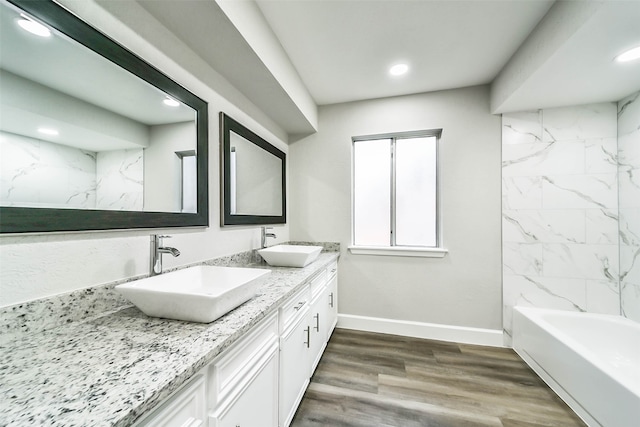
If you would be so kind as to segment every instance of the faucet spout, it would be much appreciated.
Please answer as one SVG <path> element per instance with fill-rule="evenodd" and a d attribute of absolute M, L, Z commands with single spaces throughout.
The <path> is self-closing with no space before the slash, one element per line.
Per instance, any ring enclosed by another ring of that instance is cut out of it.
<path fill-rule="evenodd" d="M 173 257 L 177 257 L 180 255 L 180 251 L 178 249 L 171 247 L 161 247 L 156 250 L 160 253 L 168 253 L 172 255 Z"/>
<path fill-rule="evenodd" d="M 164 236 L 152 234 L 150 237 L 150 268 L 149 275 L 154 276 L 162 273 L 162 254 L 167 253 L 171 254 L 174 258 L 180 255 L 180 251 L 176 248 L 163 246 L 163 239 L 172 237 L 170 236 Z"/>

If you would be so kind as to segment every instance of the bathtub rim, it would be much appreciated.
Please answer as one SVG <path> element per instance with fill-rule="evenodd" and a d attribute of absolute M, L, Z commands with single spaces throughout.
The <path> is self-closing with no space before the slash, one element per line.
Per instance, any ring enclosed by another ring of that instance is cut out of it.
<path fill-rule="evenodd" d="M 630 393 L 640 396 L 640 386 L 634 383 L 627 377 L 621 376 L 608 362 L 604 362 L 596 356 L 591 355 L 593 351 L 572 336 L 568 334 L 544 318 L 544 314 L 578 317 L 588 316 L 592 318 L 599 318 L 609 320 L 615 323 L 630 324 L 639 327 L 636 322 L 619 315 L 569 311 L 553 309 L 524 306 L 515 306 L 514 310 L 526 317 L 547 331 L 555 337 L 561 340 L 562 343 L 574 350 L 590 363 L 599 368 Z"/>
<path fill-rule="evenodd" d="M 619 381 L 625 374 L 601 359 L 594 350 L 580 344 L 580 340 L 575 338 L 563 328 L 555 326 L 553 320 L 548 315 L 574 318 L 584 316 L 611 322 L 629 324 L 634 331 L 640 326 L 637 322 L 619 316 L 595 313 L 576 312 L 524 306 L 518 306 L 514 313 L 514 331 L 512 348 L 547 385 L 590 427 L 603 427 L 599 419 L 609 425 L 629 425 L 628 420 L 637 418 L 640 414 L 637 409 L 640 395 L 636 393 L 634 385 L 628 387 L 626 381 Z M 622 392 L 620 396 L 625 402 L 620 417 L 596 403 L 600 400 L 592 394 L 580 392 L 575 398 L 572 391 L 583 390 L 576 387 L 577 383 L 562 374 L 558 379 L 550 373 L 558 368 L 549 358 L 549 354 L 535 355 L 537 346 L 546 342 L 554 348 L 559 345 L 557 349 L 570 358 L 576 357 L 575 361 L 584 368 L 595 369 L 593 374 L 602 379 L 606 378 L 611 385 L 609 390 L 615 393 Z M 531 345 L 535 353 L 528 353 Z M 626 421 L 622 424 L 616 424 L 617 420 Z M 551 363 L 547 368 L 546 363 Z M 537 356 L 541 356 L 540 362 Z M 612 375 L 611 370 L 616 374 Z"/>

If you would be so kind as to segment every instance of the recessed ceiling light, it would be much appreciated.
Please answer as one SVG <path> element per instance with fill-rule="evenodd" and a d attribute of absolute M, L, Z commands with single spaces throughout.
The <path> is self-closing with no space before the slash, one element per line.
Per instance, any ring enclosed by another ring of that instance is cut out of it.
<path fill-rule="evenodd" d="M 614 59 L 619 62 L 627 62 L 635 60 L 640 58 L 640 46 L 636 47 L 628 50 L 619 55 Z"/>
<path fill-rule="evenodd" d="M 18 25 L 25 30 L 35 35 L 42 37 L 50 37 L 51 33 L 50 29 L 46 27 L 46 26 L 35 21 L 23 14 L 21 14 L 21 18 L 17 20 Z"/>
<path fill-rule="evenodd" d="M 404 74 L 407 73 L 409 68 L 407 64 L 402 63 L 394 65 L 390 68 L 389 73 L 394 76 L 399 76 Z"/>
<path fill-rule="evenodd" d="M 168 97 L 163 100 L 163 102 L 164 104 L 171 107 L 176 107 L 180 106 L 180 103 L 177 101 L 169 97 Z"/>
<path fill-rule="evenodd" d="M 49 128 L 38 128 L 38 132 L 43 134 L 52 136 L 56 136 L 60 133 L 57 130 Z"/>

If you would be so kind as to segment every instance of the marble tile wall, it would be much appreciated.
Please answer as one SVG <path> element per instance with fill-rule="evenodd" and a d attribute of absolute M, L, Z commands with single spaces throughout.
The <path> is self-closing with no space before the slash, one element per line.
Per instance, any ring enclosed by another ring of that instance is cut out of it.
<path fill-rule="evenodd" d="M 105 151 L 97 153 L 96 178 L 97 182 L 96 195 L 96 209 L 141 211 L 143 207 L 144 193 L 143 185 L 144 181 L 143 149 Z"/>
<path fill-rule="evenodd" d="M 578 311 L 619 314 L 620 306 L 618 272 L 617 108 L 615 102 L 591 105 L 504 114 L 502 120 L 503 308 L 505 331 L 511 332 L 512 306 L 524 305 Z"/>
<path fill-rule="evenodd" d="M 640 323 L 640 91 L 622 100 L 618 104 L 618 127 L 619 195 L 620 239 L 620 270 L 621 304 L 622 314 Z"/>
<path fill-rule="evenodd" d="M 5 206 L 77 208 L 127 210 L 143 210 L 143 149 L 121 150 L 96 153 L 46 141 L 0 131 L 0 205 Z"/>
<path fill-rule="evenodd" d="M 96 153 L 49 142 L 0 131 L 0 203 L 4 206 L 36 207 L 41 206 L 71 208 L 94 208 L 96 200 Z"/>

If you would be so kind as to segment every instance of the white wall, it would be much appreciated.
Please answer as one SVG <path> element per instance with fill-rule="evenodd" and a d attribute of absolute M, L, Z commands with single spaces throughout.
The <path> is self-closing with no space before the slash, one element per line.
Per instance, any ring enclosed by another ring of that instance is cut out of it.
<path fill-rule="evenodd" d="M 500 155 L 500 118 L 489 113 L 489 87 L 483 86 L 455 90 L 325 106 L 319 109 L 319 133 L 293 143 L 290 147 L 290 187 L 292 216 L 290 223 L 292 240 L 339 241 L 343 247 L 340 264 L 340 296 L 339 311 L 345 314 L 490 329 L 501 329 Z M 350 244 L 351 136 L 434 128 L 443 128 L 440 155 L 444 245 L 450 252 L 442 259 L 411 258 L 352 255 L 344 249 Z"/>
<path fill-rule="evenodd" d="M 63 0 L 63 4 L 105 33 L 135 52 L 156 67 L 209 103 L 209 198 L 210 228 L 151 230 L 81 233 L 62 233 L 25 236 L 0 236 L 0 306 L 6 306 L 147 273 L 148 269 L 149 233 L 171 234 L 175 237 L 169 242 L 183 253 L 179 258 L 165 257 L 165 267 L 172 267 L 248 250 L 260 246 L 259 227 L 232 228 L 220 229 L 219 224 L 219 135 L 218 111 L 224 111 L 284 151 L 289 151 L 286 143 L 267 130 L 239 108 L 226 100 L 213 89 L 194 77 L 189 70 L 194 64 L 184 58 L 194 58 L 199 74 L 206 74 L 197 58 L 184 49 L 179 63 L 166 56 L 161 50 L 165 41 L 172 46 L 175 40 L 156 36 L 150 44 L 105 11 L 93 1 Z M 275 230 L 278 242 L 290 240 L 288 226 L 277 226 Z M 160 25 L 152 20 L 135 23 L 147 29 Z M 110 8 L 128 7 L 128 2 L 110 2 Z M 162 28 L 149 33 L 167 35 Z"/>

